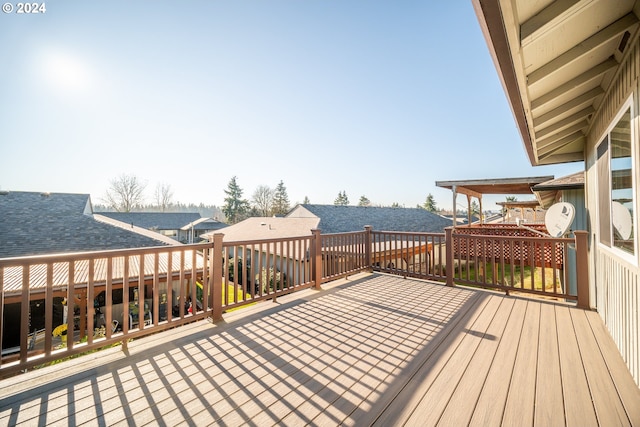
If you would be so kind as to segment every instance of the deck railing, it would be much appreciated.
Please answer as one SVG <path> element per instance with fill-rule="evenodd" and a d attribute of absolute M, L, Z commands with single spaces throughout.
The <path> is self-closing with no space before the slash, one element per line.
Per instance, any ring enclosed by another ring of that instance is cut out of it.
<path fill-rule="evenodd" d="M 306 236 L 256 241 L 225 242 L 222 234 L 216 234 L 210 243 L 123 250 L 0 259 L 0 343 L 12 343 L 0 347 L 0 377 L 9 375 L 63 358 L 118 344 L 126 348 L 128 340 L 207 318 L 220 320 L 224 311 L 311 287 L 319 288 L 322 283 L 365 270 L 371 270 L 443 282 L 450 286 L 462 284 L 501 289 L 508 292 L 529 292 L 576 300 L 579 306 L 589 307 L 586 259 L 587 232 L 576 232 L 576 239 L 556 239 L 542 236 L 530 237 L 460 232 L 448 228 L 446 233 L 414 233 L 379 231 L 367 227 L 360 232 L 321 235 L 319 229 Z M 566 253 L 570 245 L 576 249 L 577 292 L 568 292 L 565 276 L 558 276 L 557 252 Z M 550 264 L 540 261 L 547 250 L 551 253 Z"/>

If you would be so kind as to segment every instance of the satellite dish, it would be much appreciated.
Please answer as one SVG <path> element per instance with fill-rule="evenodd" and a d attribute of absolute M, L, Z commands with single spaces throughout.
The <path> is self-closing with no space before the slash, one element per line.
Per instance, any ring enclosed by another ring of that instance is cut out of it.
<path fill-rule="evenodd" d="M 573 221 L 575 214 L 575 209 L 572 204 L 565 202 L 553 204 L 547 211 L 545 217 L 545 225 L 549 234 L 553 237 L 560 237 L 564 236 Z"/>
<path fill-rule="evenodd" d="M 615 231 L 618 233 L 622 240 L 627 240 L 631 237 L 632 231 L 632 217 L 630 211 L 619 202 L 613 200 L 612 205 L 612 220 Z"/>

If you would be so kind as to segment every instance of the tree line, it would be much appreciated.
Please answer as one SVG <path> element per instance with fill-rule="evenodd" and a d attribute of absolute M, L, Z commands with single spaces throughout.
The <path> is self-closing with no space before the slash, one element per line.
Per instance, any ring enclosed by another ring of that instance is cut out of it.
<path fill-rule="evenodd" d="M 230 224 L 234 224 L 250 217 L 284 216 L 291 208 L 287 190 L 282 180 L 273 188 L 266 185 L 260 185 L 254 191 L 250 199 L 243 198 L 244 191 L 238 183 L 237 176 L 233 176 L 228 183 L 225 191 L 224 205 L 220 208 L 214 205 L 194 204 L 185 205 L 173 200 L 174 195 L 171 186 L 165 183 L 157 183 L 153 193 L 153 204 L 144 204 L 144 194 L 147 184 L 135 175 L 123 174 L 111 180 L 103 200 L 104 204 L 96 204 L 94 207 L 96 211 L 114 210 L 120 212 L 144 211 L 149 212 L 198 212 L 203 216 L 217 218 Z M 429 193 L 424 203 L 415 207 L 432 212 L 438 211 L 434 197 Z M 334 201 L 336 206 L 348 206 L 350 201 L 346 191 L 341 190 Z M 359 199 L 357 206 L 372 206 L 371 201 L 363 194 Z M 310 204 L 309 199 L 306 195 L 302 204 Z M 404 207 L 397 203 L 393 203 L 391 207 Z"/>

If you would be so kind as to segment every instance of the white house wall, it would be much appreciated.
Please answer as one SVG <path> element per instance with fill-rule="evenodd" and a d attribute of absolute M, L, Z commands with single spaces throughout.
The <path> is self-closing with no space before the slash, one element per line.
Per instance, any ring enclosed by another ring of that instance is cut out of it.
<path fill-rule="evenodd" d="M 604 321 L 630 370 L 636 382 L 640 386 L 640 314 L 640 278 L 639 257 L 637 248 L 631 261 L 620 256 L 618 251 L 599 244 L 599 224 L 597 216 L 598 194 L 609 189 L 597 187 L 596 147 L 628 99 L 633 94 L 632 109 L 633 158 L 635 171 L 640 170 L 639 135 L 639 106 L 640 85 L 638 79 L 640 71 L 640 40 L 636 38 L 621 66 L 618 74 L 606 94 L 601 107 L 594 118 L 588 137 L 585 156 L 586 182 L 585 188 L 591 233 L 590 238 L 590 265 L 591 301 Z M 638 197 L 638 181 L 636 177 L 635 188 L 636 193 L 634 223 L 636 231 L 636 249 L 638 236 L 637 228 L 640 211 Z"/>

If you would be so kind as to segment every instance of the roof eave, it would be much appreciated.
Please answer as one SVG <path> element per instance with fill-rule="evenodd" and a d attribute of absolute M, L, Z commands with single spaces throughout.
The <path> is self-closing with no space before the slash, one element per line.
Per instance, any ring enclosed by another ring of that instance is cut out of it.
<path fill-rule="evenodd" d="M 533 142 L 530 134 L 524 106 L 522 100 L 508 38 L 504 25 L 503 16 L 499 0 L 471 0 L 482 31 L 501 82 L 521 136 L 524 147 L 530 162 L 533 166 L 537 166 L 539 163 L 534 151 Z"/>

